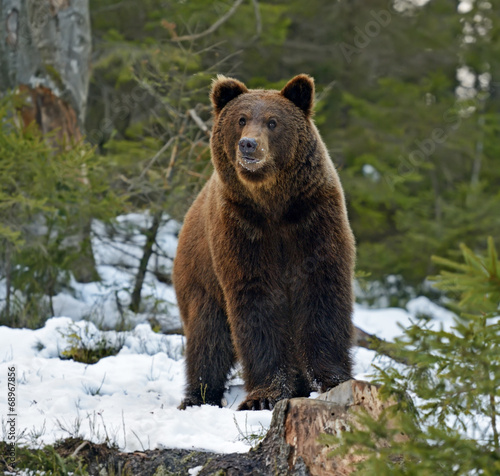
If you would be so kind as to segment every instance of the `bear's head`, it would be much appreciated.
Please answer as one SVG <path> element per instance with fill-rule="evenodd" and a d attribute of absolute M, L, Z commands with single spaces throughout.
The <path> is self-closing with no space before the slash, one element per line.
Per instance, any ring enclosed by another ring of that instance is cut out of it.
<path fill-rule="evenodd" d="M 261 184 L 276 180 L 281 173 L 286 173 L 290 177 L 288 169 L 299 168 L 299 162 L 307 156 L 312 144 L 316 142 L 316 130 L 311 121 L 314 98 L 314 80 L 303 73 L 290 80 L 282 90 L 252 90 L 236 79 L 220 76 L 214 81 L 211 93 L 214 115 L 214 125 L 212 137 L 212 158 L 216 169 L 228 182 L 236 178 L 242 183 Z"/>

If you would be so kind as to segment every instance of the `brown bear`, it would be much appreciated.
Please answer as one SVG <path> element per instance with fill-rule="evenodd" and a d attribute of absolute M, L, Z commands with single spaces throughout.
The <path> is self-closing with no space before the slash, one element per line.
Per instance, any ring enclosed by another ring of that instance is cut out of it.
<path fill-rule="evenodd" d="M 180 235 L 173 273 L 174 285 L 187 339 L 186 355 L 187 377 L 186 397 L 179 408 L 203 404 L 220 405 L 228 375 L 236 360 L 241 361 L 247 396 L 238 409 L 271 409 L 279 399 L 308 395 L 312 391 L 324 391 L 351 378 L 351 355 L 353 294 L 352 289 L 355 249 L 353 236 L 348 222 L 343 192 L 337 173 L 312 118 L 314 94 L 314 80 L 305 74 L 291 79 L 282 90 L 250 90 L 240 81 L 220 75 L 214 82 L 211 93 L 214 121 L 211 139 L 211 149 L 214 172 L 188 211 Z"/>

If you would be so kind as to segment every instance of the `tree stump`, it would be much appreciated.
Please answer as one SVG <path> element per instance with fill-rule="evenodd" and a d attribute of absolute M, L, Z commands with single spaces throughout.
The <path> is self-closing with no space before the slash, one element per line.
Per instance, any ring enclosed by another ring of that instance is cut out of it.
<path fill-rule="evenodd" d="M 301 398 L 280 401 L 275 407 L 271 426 L 264 440 L 246 455 L 224 455 L 213 459 L 200 471 L 199 476 L 232 476 L 255 475 L 264 476 L 268 475 L 313 476 L 341 476 L 348 475 L 354 471 L 356 463 L 360 461 L 360 457 L 350 453 L 344 457 L 328 457 L 332 449 L 319 442 L 318 437 L 325 433 L 339 436 L 356 424 L 356 415 L 362 408 L 376 419 L 383 410 L 395 402 L 381 401 L 378 386 L 362 381 L 350 380 L 320 395 L 317 399 Z"/>

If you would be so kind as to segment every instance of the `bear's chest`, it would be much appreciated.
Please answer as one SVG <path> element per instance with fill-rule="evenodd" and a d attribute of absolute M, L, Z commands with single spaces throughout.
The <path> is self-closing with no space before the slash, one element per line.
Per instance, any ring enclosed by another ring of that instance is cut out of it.
<path fill-rule="evenodd" d="M 311 203 L 295 202 L 290 206 L 281 208 L 281 210 L 263 212 L 251 206 L 234 203 L 227 203 L 221 221 L 225 226 L 215 228 L 224 230 L 214 239 L 212 249 L 217 253 L 217 260 L 227 261 L 237 266 L 245 276 L 261 276 L 263 280 L 270 280 L 287 293 L 299 281 L 307 281 L 314 264 L 318 247 L 318 235 L 313 219 L 318 210 Z"/>
<path fill-rule="evenodd" d="M 297 287 L 297 283 L 306 280 L 313 266 L 314 254 L 310 247 L 311 239 L 308 232 L 301 233 L 298 229 L 285 226 L 280 227 L 276 226 L 266 230 L 261 234 L 261 239 L 254 242 L 254 246 L 256 247 L 254 257 L 257 261 L 259 267 L 272 275 L 274 281 L 281 289 L 285 294 L 293 293 Z"/>

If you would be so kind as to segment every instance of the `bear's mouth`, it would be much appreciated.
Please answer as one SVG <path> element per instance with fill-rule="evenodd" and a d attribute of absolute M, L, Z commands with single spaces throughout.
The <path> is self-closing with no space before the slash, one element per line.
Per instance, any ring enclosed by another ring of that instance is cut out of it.
<path fill-rule="evenodd" d="M 254 164 L 260 162 L 260 159 L 254 158 L 256 157 L 242 156 L 242 161 L 247 164 Z"/>
<path fill-rule="evenodd" d="M 252 172 L 256 170 L 256 166 L 261 162 L 261 159 L 255 158 L 257 157 L 245 156 L 240 156 L 240 160 L 239 161 L 242 167 Z"/>

